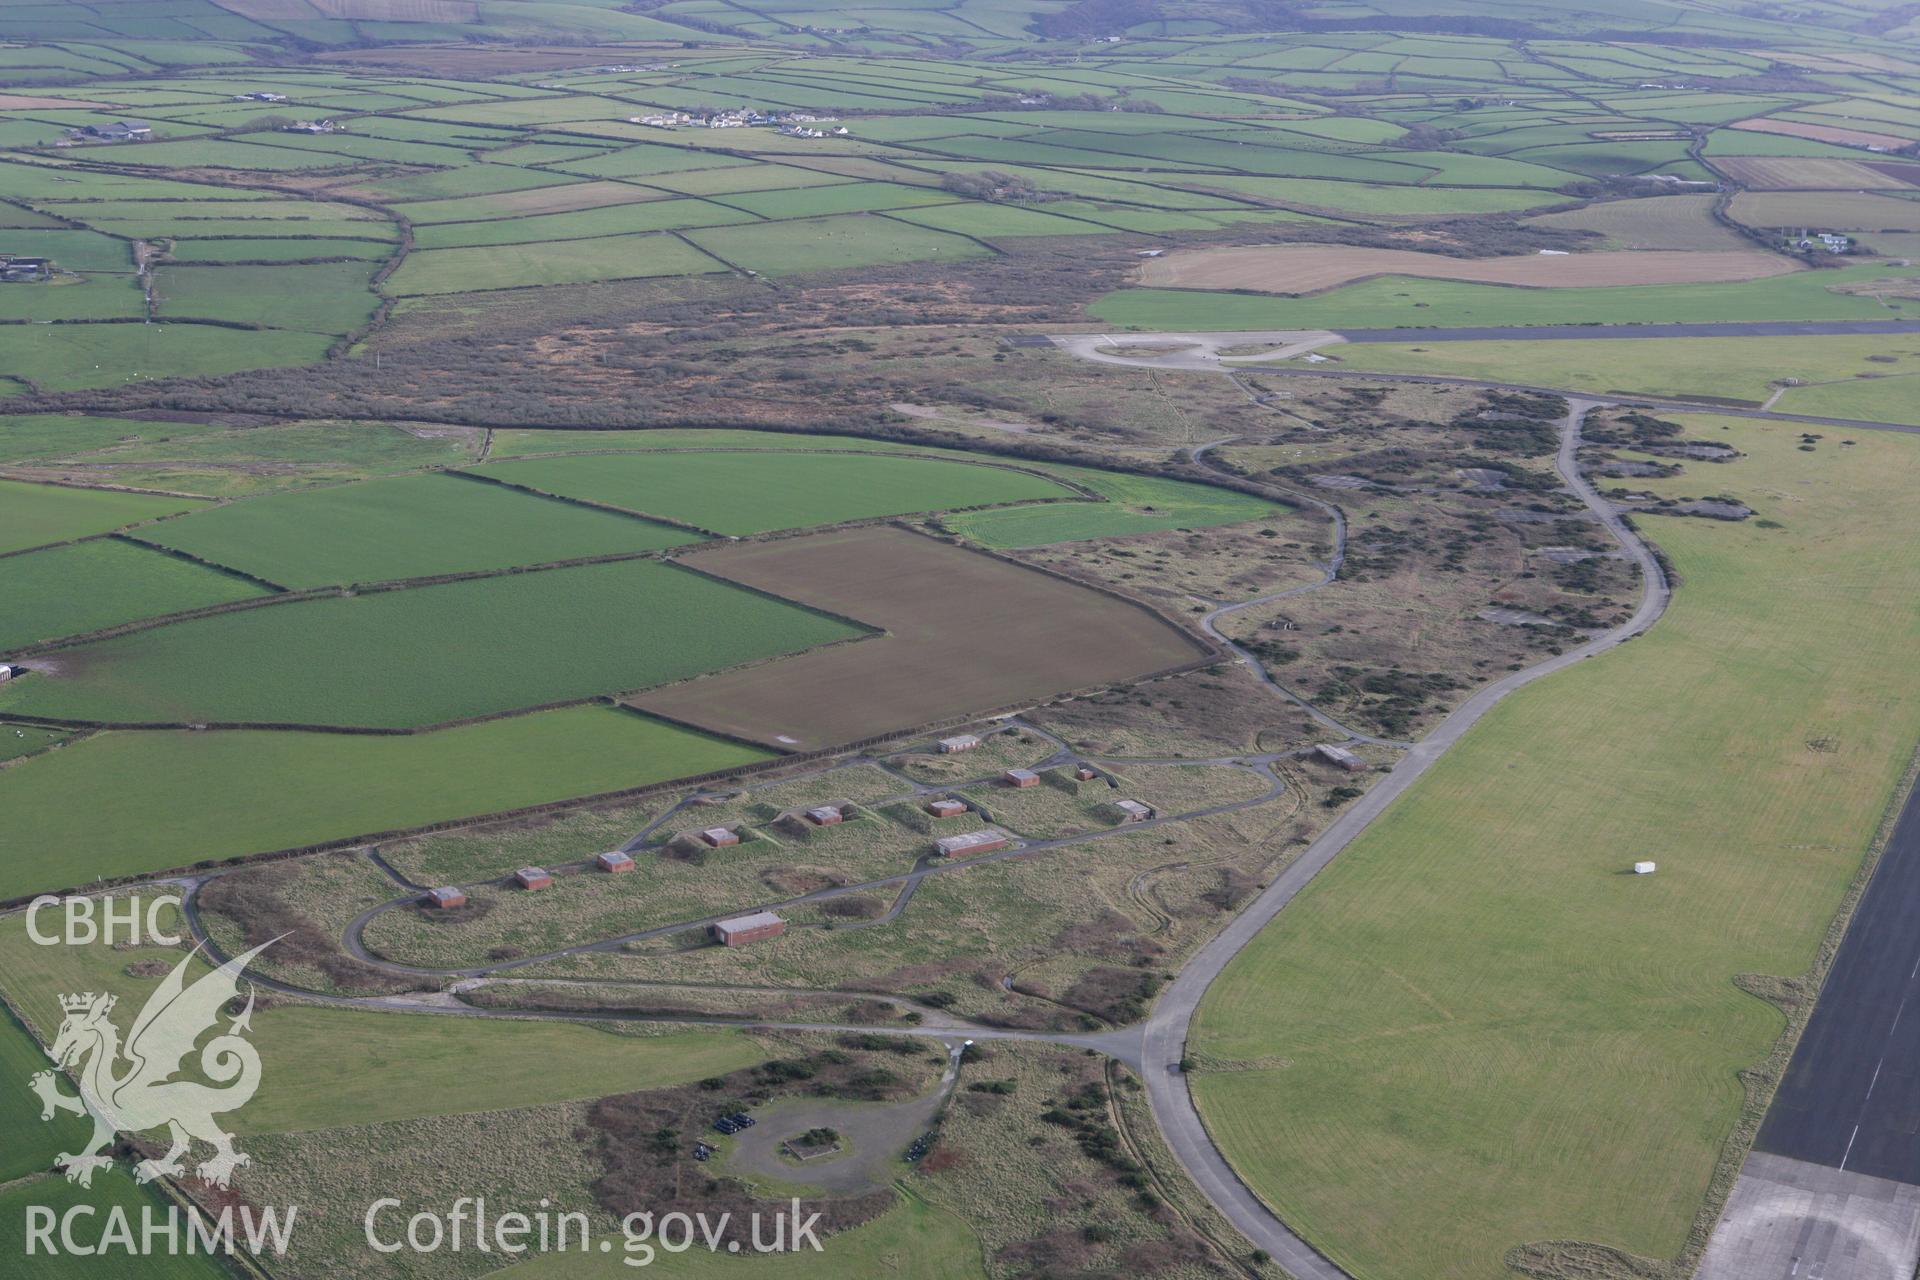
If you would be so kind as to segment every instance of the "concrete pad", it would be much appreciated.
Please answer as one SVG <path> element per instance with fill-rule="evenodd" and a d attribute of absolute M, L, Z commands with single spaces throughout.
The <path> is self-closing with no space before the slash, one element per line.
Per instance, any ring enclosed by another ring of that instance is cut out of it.
<path fill-rule="evenodd" d="M 1697 1280 L 1912 1280 L 1920 1254 L 1920 1187 L 1755 1151 L 1749 1156 L 1696 1274 Z"/>

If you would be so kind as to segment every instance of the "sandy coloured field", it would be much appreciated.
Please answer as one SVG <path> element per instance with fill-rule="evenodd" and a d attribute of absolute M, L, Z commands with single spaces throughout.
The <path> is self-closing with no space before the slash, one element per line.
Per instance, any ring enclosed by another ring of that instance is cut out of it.
<path fill-rule="evenodd" d="M 1756 157 L 1708 157 L 1711 165 L 1747 188 L 1758 190 L 1862 190 L 1899 188 L 1907 185 L 1900 177 L 1883 172 L 1868 163 L 1838 158 Z"/>
<path fill-rule="evenodd" d="M 681 722 L 792 750 L 813 749 L 1080 689 L 1125 682 L 1202 657 L 1199 643 L 1149 609 L 1015 564 L 891 526 L 871 526 L 691 553 L 679 558 L 686 566 L 884 628 L 886 634 L 652 690 L 627 699 L 631 705 Z"/>
<path fill-rule="evenodd" d="M 1291 294 L 1314 293 L 1382 275 L 1404 275 L 1531 287 L 1591 287 L 1749 280 L 1798 270 L 1790 259 L 1761 250 L 1713 251 L 1609 251 L 1560 255 L 1534 254 L 1472 259 L 1400 250 L 1314 245 L 1291 245 L 1179 251 L 1143 264 L 1138 275 L 1141 285 L 1194 289 L 1232 289 Z"/>
<path fill-rule="evenodd" d="M 1753 227 L 1829 229 L 1849 231 L 1901 231 L 1920 232 L 1920 203 L 1891 196 L 1857 192 L 1741 192 L 1733 197 L 1729 211 L 1736 220 Z"/>
<path fill-rule="evenodd" d="M 1845 145 L 1894 149 L 1905 146 L 1911 139 L 1894 135 L 1844 127 L 1794 121 L 1757 118 L 1734 123 L 1733 128 L 1747 131 L 1776 134 Z"/>

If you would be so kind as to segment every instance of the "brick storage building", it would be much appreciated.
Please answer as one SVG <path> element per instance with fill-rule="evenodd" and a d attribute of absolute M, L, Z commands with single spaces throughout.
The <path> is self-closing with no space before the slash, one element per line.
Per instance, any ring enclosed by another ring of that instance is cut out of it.
<path fill-rule="evenodd" d="M 1155 809 L 1132 799 L 1121 799 L 1114 802 L 1114 807 L 1120 811 L 1123 822 L 1139 822 L 1149 820 L 1155 816 Z"/>
<path fill-rule="evenodd" d="M 762 911 L 720 921 L 709 927 L 712 937 L 724 946 L 735 947 L 776 937 L 784 933 L 786 926 L 784 919 L 771 911 Z"/>
<path fill-rule="evenodd" d="M 709 846 L 716 848 L 736 845 L 740 843 L 740 836 L 734 831 L 724 827 L 714 827 L 700 831 L 699 838 Z"/>
<path fill-rule="evenodd" d="M 829 804 L 806 809 L 804 816 L 809 823 L 821 826 L 838 824 L 843 822 L 845 815 L 841 808 Z"/>
<path fill-rule="evenodd" d="M 1032 770 L 1020 768 L 1006 770 L 1003 776 L 1003 781 L 1008 785 L 1017 789 L 1022 789 L 1038 785 L 1040 778 L 1038 774 Z"/>
<path fill-rule="evenodd" d="M 959 816 L 967 811 L 967 806 L 963 801 L 952 798 L 943 798 L 930 801 L 926 806 L 927 812 L 936 817 L 943 818 Z"/>
<path fill-rule="evenodd" d="M 1097 771 L 1088 764 L 1080 764 L 1075 771 L 1075 778 L 1081 782 L 1089 782 L 1094 780 L 1099 776 Z"/>
<path fill-rule="evenodd" d="M 514 881 L 522 890 L 537 890 L 549 888 L 553 882 L 551 874 L 542 868 L 534 867 L 524 867 L 514 873 Z"/>
<path fill-rule="evenodd" d="M 938 748 L 941 753 L 953 753 L 975 749 L 981 745 L 981 739 L 975 735 L 956 735 L 938 740 Z"/>
<path fill-rule="evenodd" d="M 943 858 L 982 853 L 1007 848 L 1011 843 L 1010 837 L 1003 832 L 991 828 L 942 838 L 935 842 L 935 852 Z"/>
<path fill-rule="evenodd" d="M 427 906 L 440 909 L 451 909 L 465 906 L 468 901 L 467 895 L 457 887 L 448 886 L 432 889 L 426 894 L 424 902 Z"/>
<path fill-rule="evenodd" d="M 597 855 L 596 864 L 600 870 L 610 873 L 621 873 L 634 870 L 635 862 L 631 856 L 621 851 L 609 851 Z"/>

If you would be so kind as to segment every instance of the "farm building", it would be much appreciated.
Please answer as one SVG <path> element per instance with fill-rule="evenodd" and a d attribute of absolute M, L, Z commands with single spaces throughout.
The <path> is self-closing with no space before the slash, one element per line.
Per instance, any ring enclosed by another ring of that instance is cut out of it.
<path fill-rule="evenodd" d="M 786 923 L 783 918 L 770 911 L 761 911 L 755 913 L 720 921 L 709 927 L 713 938 L 725 946 L 734 947 L 779 936 L 786 930 Z"/>
<path fill-rule="evenodd" d="M 981 739 L 976 735 L 954 735 L 940 739 L 937 744 L 940 752 L 944 754 L 948 754 L 971 750 L 981 746 Z"/>
<path fill-rule="evenodd" d="M 1006 833 L 989 828 L 967 833 L 941 838 L 935 842 L 935 852 L 942 857 L 951 857 L 981 853 L 1007 848 L 1012 842 Z"/>
<path fill-rule="evenodd" d="M 288 96 L 281 93 L 266 91 L 255 91 L 234 95 L 234 101 L 254 101 L 270 103 L 283 103 L 288 101 Z"/>
<path fill-rule="evenodd" d="M 1152 807 L 1131 799 L 1121 799 L 1114 802 L 1114 807 L 1120 811 L 1123 822 L 1140 822 L 1149 820 L 1155 817 L 1156 812 Z"/>
<path fill-rule="evenodd" d="M 1364 759 L 1348 749 L 1332 744 L 1319 744 L 1314 749 L 1316 755 L 1324 761 L 1350 772 L 1364 772 L 1370 767 Z"/>
<path fill-rule="evenodd" d="M 716 848 L 732 846 L 740 843 L 740 837 L 735 831 L 725 827 L 712 827 L 699 832 L 699 839 L 711 847 Z"/>
<path fill-rule="evenodd" d="M 622 873 L 634 870 L 635 862 L 631 856 L 621 851 L 609 851 L 598 854 L 595 860 L 598 869 L 610 873 Z"/>
<path fill-rule="evenodd" d="M 21 669 L 12 665 L 6 664 L 0 664 L 0 682 L 4 682 L 10 680 L 21 673 Z"/>
<path fill-rule="evenodd" d="M 468 901 L 467 895 L 457 887 L 445 886 L 430 890 L 424 898 L 424 905 L 439 909 L 451 909 L 466 906 Z"/>
<path fill-rule="evenodd" d="M 823 805 L 807 809 L 804 815 L 807 821 L 817 826 L 833 825 L 843 822 L 845 815 L 841 808 L 831 805 Z"/>
<path fill-rule="evenodd" d="M 550 873 L 540 867 L 524 867 L 515 872 L 513 879 L 517 886 L 524 890 L 537 890 L 551 887 L 553 881 Z"/>
<path fill-rule="evenodd" d="M 1653 861 L 1636 861 L 1633 866 L 1633 872 L 1637 875 L 1649 875 L 1655 873 L 1658 865 Z"/>
<path fill-rule="evenodd" d="M 1041 777 L 1033 770 L 1021 768 L 1014 768 L 1006 771 L 1003 775 L 1003 781 L 1008 785 L 1017 789 L 1022 789 L 1038 785 Z"/>
<path fill-rule="evenodd" d="M 44 257 L 24 256 L 0 252 L 0 282 L 8 283 L 47 280 L 52 277 L 52 262 Z"/>
<path fill-rule="evenodd" d="M 1081 764 L 1076 768 L 1074 776 L 1077 780 L 1083 782 L 1093 781 L 1099 776 L 1097 771 L 1089 765 Z"/>
<path fill-rule="evenodd" d="M 936 817 L 943 818 L 958 816 L 967 811 L 967 806 L 963 801 L 949 797 L 930 801 L 926 806 L 927 812 Z"/>
<path fill-rule="evenodd" d="M 102 125 L 85 125 L 80 132 L 86 137 L 108 141 L 144 140 L 152 136 L 151 126 L 144 121 L 132 120 L 121 120 Z"/>

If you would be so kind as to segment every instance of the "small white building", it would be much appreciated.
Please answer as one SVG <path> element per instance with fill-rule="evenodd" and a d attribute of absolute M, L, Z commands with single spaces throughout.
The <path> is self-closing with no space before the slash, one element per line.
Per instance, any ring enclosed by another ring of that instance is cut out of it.
<path fill-rule="evenodd" d="M 975 749 L 981 745 L 981 739 L 976 735 L 965 734 L 952 736 L 938 740 L 938 748 L 941 753 L 946 754 L 961 752 Z"/>
<path fill-rule="evenodd" d="M 1655 861 L 1645 860 L 1633 863 L 1633 872 L 1637 875 L 1649 875 L 1654 873 L 1657 869 Z"/>
<path fill-rule="evenodd" d="M 8 664 L 0 664 L 0 684 L 12 679 L 16 676 L 21 673 L 21 669 L 15 666 Z"/>

